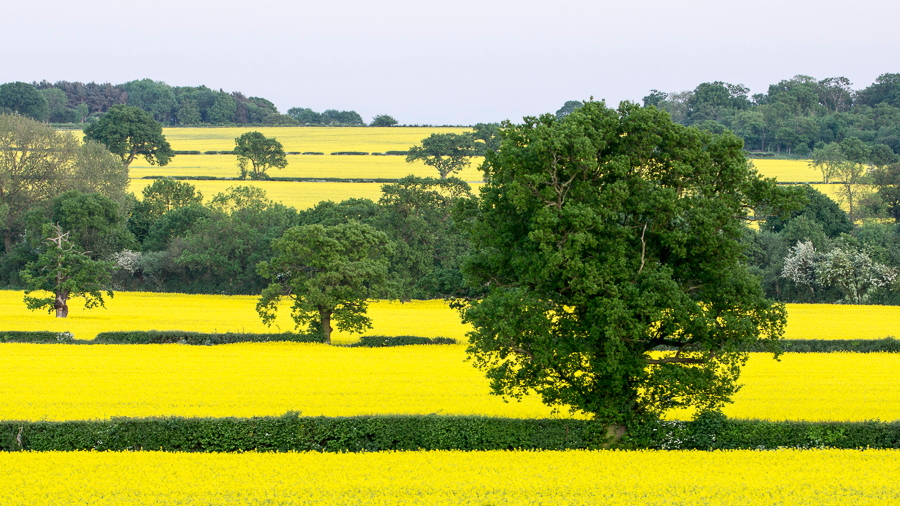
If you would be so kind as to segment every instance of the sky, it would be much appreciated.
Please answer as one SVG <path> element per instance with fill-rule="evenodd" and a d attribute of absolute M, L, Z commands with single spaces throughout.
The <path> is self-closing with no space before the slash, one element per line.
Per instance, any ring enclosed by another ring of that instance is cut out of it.
<path fill-rule="evenodd" d="M 607 0 L 459 0 L 440 2 L 401 0 L 243 1 L 154 0 L 149 2 L 46 0 L 37 4 L 18 2 L 5 6 L 0 34 L 0 82 L 69 81 L 122 83 L 147 78 L 177 86 L 205 86 L 270 99 L 282 113 L 291 108 L 355 110 L 367 121 L 379 114 L 390 114 L 402 124 L 459 125 L 512 120 L 558 110 L 567 100 L 639 101 L 653 89 L 669 92 L 693 89 L 702 82 L 721 81 L 748 86 L 752 93 L 764 93 L 770 84 L 801 74 L 819 79 L 840 76 L 849 77 L 855 90 L 867 87 L 882 73 L 900 73 L 900 37 L 897 33 L 900 3 L 873 0 L 801 2 L 796 0 L 765 0 L 750 2 Z"/>

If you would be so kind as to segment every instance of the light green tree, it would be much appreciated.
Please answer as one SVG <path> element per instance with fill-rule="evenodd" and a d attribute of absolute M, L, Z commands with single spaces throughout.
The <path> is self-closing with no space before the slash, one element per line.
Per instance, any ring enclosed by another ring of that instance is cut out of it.
<path fill-rule="evenodd" d="M 388 266 L 386 256 L 390 249 L 387 235 L 370 226 L 353 221 L 334 226 L 308 225 L 294 227 L 272 242 L 273 258 L 258 264 L 258 273 L 272 282 L 263 291 L 256 307 L 264 323 L 270 325 L 274 322 L 280 300 L 285 296 L 291 300 L 291 315 L 297 327 L 306 325 L 311 332 L 321 333 L 326 343 L 331 343 L 332 322 L 342 331 L 360 333 L 371 327 L 371 321 L 366 315 L 367 299 L 378 294 L 387 277 Z"/>
<path fill-rule="evenodd" d="M 114 263 L 93 259 L 69 239 L 70 233 L 65 231 L 57 224 L 47 224 L 43 230 L 45 238 L 44 247 L 36 260 L 27 264 L 25 269 L 20 273 L 28 288 L 25 292 L 24 299 L 27 308 L 32 310 L 47 309 L 51 313 L 55 312 L 57 318 L 66 318 L 69 312 L 68 301 L 71 297 L 84 297 L 86 308 L 105 307 L 104 292 L 109 297 L 113 297 L 113 292 L 108 288 Z M 37 297 L 31 294 L 38 292 Z M 41 296 L 44 292 L 50 295 Z"/>

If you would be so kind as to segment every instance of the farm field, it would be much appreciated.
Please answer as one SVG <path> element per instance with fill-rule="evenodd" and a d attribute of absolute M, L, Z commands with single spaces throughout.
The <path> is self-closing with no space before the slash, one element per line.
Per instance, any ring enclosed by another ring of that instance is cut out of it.
<path fill-rule="evenodd" d="M 0 294 L 0 330 L 43 330 L 72 332 L 76 339 L 91 340 L 98 332 L 120 330 L 180 330 L 204 332 L 284 332 L 294 329 L 287 310 L 281 310 L 275 326 L 267 327 L 262 324 L 255 310 L 256 296 L 195 295 L 140 292 L 117 292 L 104 309 L 83 310 L 81 298 L 70 300 L 70 316 L 65 319 L 58 319 L 47 313 L 30 311 L 25 308 L 20 291 L 2 290 Z M 787 304 L 788 322 L 785 338 L 790 339 L 879 339 L 889 336 L 900 337 L 900 306 L 813 304 Z M 462 341 L 468 328 L 460 322 L 458 313 L 439 300 L 402 303 L 394 301 L 373 301 L 368 309 L 375 328 L 366 333 L 373 335 L 418 335 L 426 337 L 449 337 Z M 339 344 L 355 342 L 358 337 L 335 330 L 334 341 Z"/>
<path fill-rule="evenodd" d="M 10 420 L 73 420 L 155 416 L 224 417 L 278 416 L 293 410 L 308 416 L 340 416 L 394 414 L 482 415 L 515 418 L 570 417 L 567 412 L 555 415 L 534 396 L 508 403 L 489 393 L 488 380 L 465 360 L 465 345 L 415 346 L 384 348 L 351 348 L 303 343 L 244 343 L 214 346 L 164 345 L 97 345 L 89 346 L 0 343 L 0 396 L 4 401 L 0 418 Z M 740 378 L 744 387 L 723 410 L 728 417 L 747 419 L 831 421 L 900 420 L 900 354 L 874 353 L 869 354 L 835 353 L 784 354 L 778 362 L 770 354 L 752 354 Z M 691 418 L 687 412 L 673 418 Z"/>
<path fill-rule="evenodd" d="M 776 451 L 675 451 L 667 452 L 637 451 L 451 452 L 231 454 L 200 454 L 148 452 L 0 453 L 0 502 L 6 506 L 57 505 L 93 505 L 112 506 L 141 504 L 198 505 L 396 505 L 436 506 L 465 504 L 494 505 L 552 504 L 557 505 L 774 505 L 892 505 L 899 493 L 900 450 L 780 450 Z M 64 468 L 66 479 L 59 479 Z"/>
<path fill-rule="evenodd" d="M 74 333 L 75 339 L 92 340 L 98 332 L 122 330 L 177 330 L 203 332 L 235 332 L 264 333 L 293 331 L 294 325 L 289 316 L 289 308 L 285 305 L 272 328 L 263 325 L 255 310 L 256 296 L 193 295 L 140 292 L 117 292 L 114 298 L 107 301 L 106 308 L 84 310 L 81 298 L 71 299 L 69 318 L 58 319 L 44 311 L 28 311 L 22 300 L 22 291 L 0 291 L 0 330 L 43 330 Z M 450 309 L 443 300 L 402 302 L 390 301 L 372 301 L 368 313 L 375 327 L 366 334 L 373 335 L 416 335 L 426 337 L 448 337 L 464 341 L 467 327 L 462 324 L 456 311 Z M 335 330 L 331 337 L 336 344 L 355 343 L 359 337 Z"/>
<path fill-rule="evenodd" d="M 258 131 L 267 137 L 275 137 L 283 146 L 286 152 L 320 152 L 327 153 L 343 151 L 377 152 L 396 151 L 405 151 L 433 133 L 463 133 L 472 129 L 460 127 L 257 127 L 247 126 L 245 127 L 185 127 L 163 128 L 163 134 L 175 151 L 229 151 L 234 149 L 236 138 L 248 131 Z"/>
<path fill-rule="evenodd" d="M 187 181 L 201 192 L 207 202 L 214 196 L 232 186 L 251 186 L 260 188 L 264 190 L 268 199 L 281 204 L 301 210 L 311 208 L 323 201 L 339 202 L 352 198 L 365 198 L 376 202 L 381 198 L 383 183 L 359 183 L 313 182 L 259 181 L 242 181 L 200 180 L 202 181 Z M 129 186 L 131 192 L 139 196 L 143 188 L 152 184 L 153 180 L 138 180 L 132 179 Z"/>
<path fill-rule="evenodd" d="M 421 177 L 438 177 L 437 170 L 420 162 L 407 163 L 404 156 L 383 156 L 329 155 L 287 155 L 288 165 L 283 169 L 270 169 L 267 175 L 275 177 L 314 178 L 343 178 L 348 179 L 385 178 L 398 179 L 412 174 Z M 129 169 L 130 176 L 133 180 L 149 176 L 192 177 L 201 176 L 227 178 L 237 178 L 239 174 L 236 155 L 176 155 L 168 165 L 161 167 L 150 165 L 143 159 L 136 160 Z M 482 175 L 478 168 L 482 162 L 482 158 L 474 157 L 470 166 L 456 176 L 467 181 L 481 181 Z"/>
<path fill-rule="evenodd" d="M 753 165 L 762 176 L 775 178 L 780 182 L 792 183 L 801 182 L 822 182 L 821 172 L 809 166 L 810 160 L 788 160 L 766 159 L 751 159 Z"/>

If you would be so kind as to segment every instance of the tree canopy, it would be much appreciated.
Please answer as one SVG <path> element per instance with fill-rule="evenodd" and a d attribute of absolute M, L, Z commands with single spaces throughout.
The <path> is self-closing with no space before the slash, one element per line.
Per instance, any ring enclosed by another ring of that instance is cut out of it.
<path fill-rule="evenodd" d="M 786 322 L 785 308 L 764 298 L 758 279 L 749 274 L 740 240 L 751 209 L 762 204 L 776 207 L 791 201 L 772 181 L 759 178 L 745 159 L 740 139 L 730 134 L 719 135 L 674 124 L 665 112 L 624 102 L 617 111 L 590 101 L 563 118 L 548 114 L 517 125 L 504 123 L 500 150 L 485 157 L 485 183 L 477 210 L 464 218 L 474 251 L 464 268 L 469 281 L 487 291 L 483 298 L 467 301 L 463 318 L 473 325 L 468 352 L 477 367 L 485 371 L 495 393 L 517 397 L 533 389 L 550 405 L 580 410 L 616 427 L 682 407 L 704 410 L 718 410 L 734 394 L 747 343 L 764 342 L 776 350 Z"/>
<path fill-rule="evenodd" d="M 287 166 L 288 162 L 282 144 L 274 138 L 268 138 L 258 131 L 246 132 L 236 139 L 234 152 L 238 159 L 241 180 L 248 178 L 256 180 L 269 178 L 265 171 L 272 167 L 281 169 Z"/>
<path fill-rule="evenodd" d="M 0 113 L 14 113 L 23 115 L 38 121 L 45 121 L 49 118 L 50 112 L 47 98 L 32 85 L 22 82 L 13 82 L 0 85 Z"/>
<path fill-rule="evenodd" d="M 284 295 L 292 299 L 291 312 L 297 327 L 307 325 L 310 331 L 321 332 L 326 342 L 330 343 L 333 321 L 339 330 L 359 333 L 371 327 L 370 319 L 366 316 L 367 300 L 376 295 L 386 280 L 388 266 L 386 255 L 390 249 L 387 235 L 369 226 L 352 220 L 335 226 L 307 225 L 289 228 L 282 237 L 272 241 L 273 258 L 258 265 L 258 272 L 272 283 L 263 291 L 256 308 L 264 322 L 270 324 L 274 321 L 279 302 Z"/>
<path fill-rule="evenodd" d="M 28 286 L 23 297 L 26 305 L 30 310 L 46 309 L 50 312 L 55 312 L 57 318 L 66 318 L 68 314 L 68 300 L 72 297 L 84 297 L 86 308 L 105 307 L 104 291 L 109 298 L 114 294 L 108 287 L 113 266 L 112 262 L 93 259 L 69 238 L 69 232 L 65 232 L 59 225 L 45 224 L 43 231 L 45 239 L 38 257 L 35 261 L 28 263 L 22 273 L 22 277 Z M 31 295 L 36 291 L 38 296 Z"/>
<path fill-rule="evenodd" d="M 85 138 L 96 141 L 106 146 L 109 151 L 121 158 L 122 162 L 126 168 L 140 155 L 150 164 L 164 166 L 175 154 L 162 132 L 162 125 L 155 120 L 149 113 L 135 106 L 114 105 L 95 123 L 87 125 L 84 130 Z"/>
<path fill-rule="evenodd" d="M 461 134 L 449 133 L 435 133 L 422 140 L 420 145 L 412 146 L 408 151 L 406 161 L 411 163 L 420 160 L 425 164 L 438 170 L 440 177 L 443 179 L 469 166 L 471 157 L 476 155 L 476 147 L 473 133 L 466 132 Z"/>

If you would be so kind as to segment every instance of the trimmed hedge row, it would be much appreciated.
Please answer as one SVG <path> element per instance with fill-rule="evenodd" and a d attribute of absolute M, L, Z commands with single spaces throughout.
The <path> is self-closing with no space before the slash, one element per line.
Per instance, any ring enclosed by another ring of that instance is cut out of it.
<path fill-rule="evenodd" d="M 111 344 L 163 344 L 174 343 L 194 345 L 213 345 L 246 342 L 324 342 L 324 338 L 319 335 L 310 334 L 284 333 L 257 334 L 251 333 L 205 333 L 186 331 L 118 331 L 98 333 L 93 340 L 74 340 L 74 336 L 67 332 L 60 333 L 45 331 L 0 331 L 0 342 L 21 343 Z M 353 347 L 380 347 L 435 344 L 456 344 L 457 340 L 444 337 L 433 338 L 414 336 L 362 336 L 359 342 L 348 346 Z"/>
<path fill-rule="evenodd" d="M 458 344 L 456 340 L 451 338 L 441 337 L 432 338 L 416 336 L 361 336 L 359 342 L 348 345 L 350 347 L 388 347 L 410 345 L 454 344 Z"/>
<path fill-rule="evenodd" d="M 99 344 L 162 344 L 175 343 L 197 345 L 212 345 L 245 342 L 271 342 L 280 341 L 303 342 L 324 342 L 324 337 L 319 335 L 287 333 L 262 334 L 240 333 L 205 333 L 182 331 L 123 331 L 98 333 L 93 342 Z"/>
<path fill-rule="evenodd" d="M 551 450 L 603 448 L 607 444 L 605 427 L 593 421 L 545 419 L 537 420 L 478 417 L 408 416 L 302 417 L 294 412 L 283 416 L 245 419 L 233 418 L 121 418 L 104 421 L 36 422 L 0 421 L 0 450 L 59 451 L 98 450 L 129 451 L 152 450 L 192 452 L 293 451 L 350 452 L 414 450 Z M 660 422 L 646 425 L 626 436 L 617 447 L 628 449 L 646 448 L 671 450 L 694 449 L 860 448 L 900 448 L 900 423 L 862 422 L 851 423 L 771 422 L 752 420 L 730 420 L 713 416 L 691 422 Z"/>
<path fill-rule="evenodd" d="M 72 343 L 74 339 L 73 333 L 65 332 L 35 331 L 0 331 L 0 342 L 19 343 Z"/>

